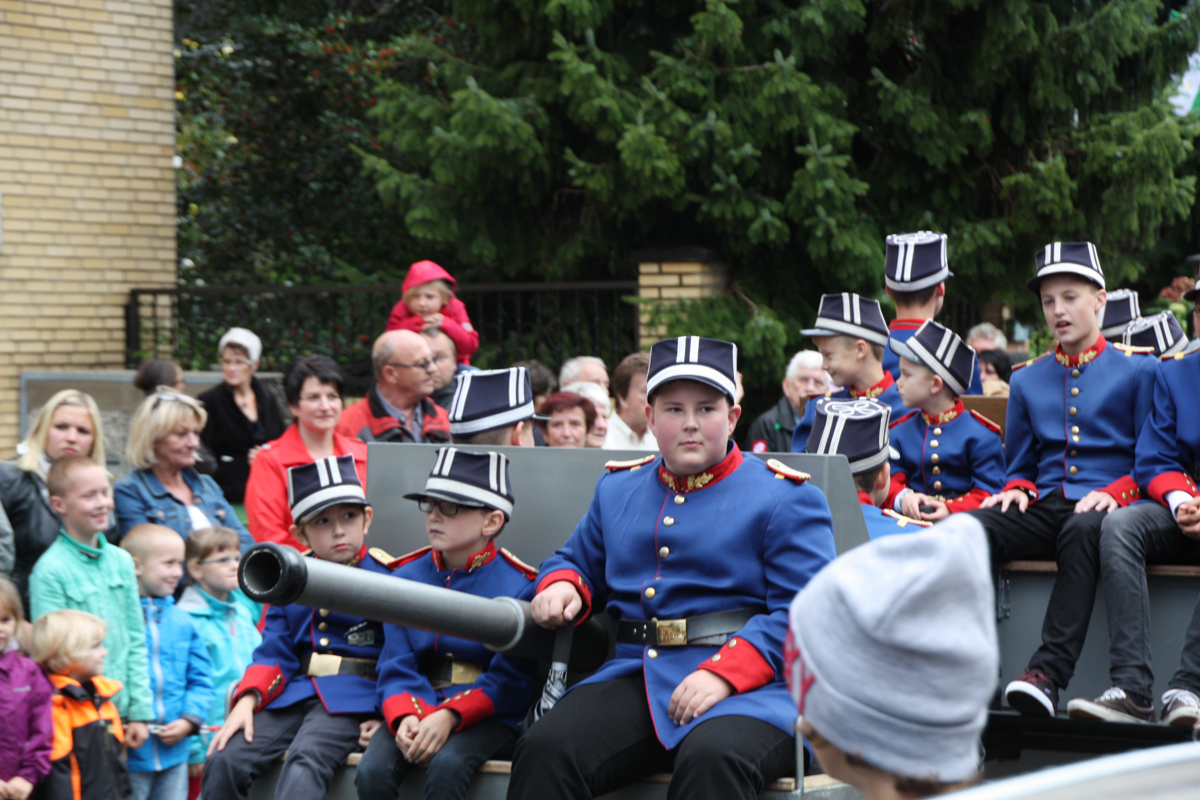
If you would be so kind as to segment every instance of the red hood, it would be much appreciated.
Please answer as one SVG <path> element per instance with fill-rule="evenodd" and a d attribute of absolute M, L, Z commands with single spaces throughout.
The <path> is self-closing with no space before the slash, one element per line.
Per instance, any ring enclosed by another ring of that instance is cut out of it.
<path fill-rule="evenodd" d="M 457 282 L 449 273 L 436 263 L 428 260 L 424 260 L 412 264 L 402 285 L 402 294 L 406 294 L 413 287 L 436 280 L 443 280 L 448 282 L 452 289 L 456 288 Z"/>

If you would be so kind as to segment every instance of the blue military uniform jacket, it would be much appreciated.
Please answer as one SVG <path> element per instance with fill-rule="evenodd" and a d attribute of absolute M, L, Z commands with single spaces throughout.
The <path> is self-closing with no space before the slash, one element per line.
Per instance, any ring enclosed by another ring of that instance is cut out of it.
<path fill-rule="evenodd" d="M 1007 477 L 999 427 L 981 415 L 967 411 L 959 400 L 954 407 L 933 418 L 920 411 L 914 411 L 892 423 L 890 431 L 892 487 L 884 507 L 892 508 L 897 495 L 906 487 L 943 500 L 952 512 L 976 509 L 985 497 L 1000 492 Z"/>
<path fill-rule="evenodd" d="M 840 399 L 872 398 L 892 408 L 891 419 L 897 419 L 907 413 L 892 375 L 885 371 L 883 380 L 861 393 L 851 388 L 846 387 L 825 396 Z M 803 416 L 793 432 L 792 444 L 791 448 L 792 452 L 805 452 L 815 417 L 816 398 L 809 398 Z"/>
<path fill-rule="evenodd" d="M 586 611 L 598 613 L 606 603 L 608 612 L 621 620 L 680 620 L 714 612 L 765 607 L 722 646 L 645 646 L 618 642 L 615 657 L 582 683 L 596 683 L 643 673 L 657 739 L 668 749 L 676 747 L 697 724 L 723 715 L 743 715 L 763 720 L 791 734 L 797 711 L 785 684 L 782 657 L 789 603 L 816 573 L 836 556 L 829 508 L 820 490 L 804 482 L 808 477 L 774 461 L 770 466 L 753 457 L 746 459 L 732 442 L 726 458 L 707 472 L 681 478 L 667 471 L 660 456 L 608 466 L 611 471 L 598 480 L 591 506 L 566 544 L 542 565 L 538 591 L 558 580 L 570 581 L 581 591 Z M 712 670 L 730 682 L 737 692 L 685 726 L 677 726 L 666 713 L 672 692 L 696 669 Z"/>
<path fill-rule="evenodd" d="M 414 715 L 421 719 L 441 708 L 451 708 L 463 718 L 459 730 L 494 718 L 514 729 L 520 723 L 532 701 L 535 664 L 495 653 L 478 642 L 385 624 L 386 640 L 379 666 L 378 698 L 385 720 L 393 732 L 403 716 Z M 446 568 L 439 552 L 428 546 L 400 559 L 394 576 L 488 598 L 509 597 L 531 600 L 537 571 L 490 541 L 485 549 L 471 558 L 466 568 Z M 466 665 L 483 672 L 469 680 L 435 689 L 428 675 L 434 661 Z"/>
<path fill-rule="evenodd" d="M 858 494 L 870 541 L 887 536 L 915 532 L 931 526 L 929 522 L 909 518 L 895 512 L 885 510 L 875 506 L 869 494 L 860 490 Z"/>
<path fill-rule="evenodd" d="M 1152 410 L 1137 442 L 1134 476 L 1150 497 L 1166 505 L 1166 495 L 1173 491 L 1182 491 L 1193 497 L 1198 494 L 1196 481 L 1200 466 L 1200 350 L 1165 357 L 1155 370 Z"/>
<path fill-rule="evenodd" d="M 889 339 L 896 339 L 903 343 L 912 337 L 926 320 L 920 319 L 895 319 L 889 325 Z M 883 368 L 890 373 L 895 380 L 899 380 L 900 374 L 899 370 L 900 358 L 889 346 L 885 350 L 883 361 Z M 981 376 L 977 360 L 973 367 L 972 378 L 965 394 L 970 395 L 983 395 Z"/>
<path fill-rule="evenodd" d="M 375 712 L 377 695 L 375 679 L 355 674 L 327 674 L 314 677 L 301 670 L 302 661 L 315 655 L 341 656 L 376 661 L 380 656 L 384 642 L 384 627 L 382 623 L 344 614 L 293 604 L 285 606 L 271 606 L 267 613 L 262 642 L 254 651 L 253 660 L 234 693 L 234 701 L 247 691 L 257 691 L 260 701 L 256 711 L 269 707 L 284 708 L 316 695 L 330 714 L 369 714 Z M 390 558 L 378 549 L 369 550 L 364 546 L 359 554 L 358 568 L 391 575 Z M 321 666 L 315 665 L 309 672 L 322 672 Z"/>
<path fill-rule="evenodd" d="M 1106 491 L 1123 507 L 1143 497 L 1132 477 L 1135 444 L 1144 422 L 1149 416 L 1153 397 L 1155 360 L 1142 349 L 1110 344 L 1101 337 L 1094 346 L 1072 357 L 1057 349 L 1014 369 L 1007 406 L 1005 451 L 1008 479 L 1005 489 L 1022 488 L 1037 497 L 1060 488 L 1067 499 L 1077 500 L 1094 490 Z"/>

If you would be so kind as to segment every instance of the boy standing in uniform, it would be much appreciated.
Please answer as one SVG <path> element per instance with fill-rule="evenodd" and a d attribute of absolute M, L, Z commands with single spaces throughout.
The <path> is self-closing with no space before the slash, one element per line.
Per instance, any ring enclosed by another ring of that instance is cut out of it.
<path fill-rule="evenodd" d="M 663 455 L 608 465 L 609 473 L 599 479 L 590 509 L 566 544 L 543 564 L 532 611 L 535 622 L 550 629 L 575 624 L 603 608 L 618 620 L 616 656 L 565 695 L 518 741 L 508 793 L 511 800 L 595 797 L 674 766 L 671 795 L 693 798 L 754 798 L 759 787 L 795 770 L 794 709 L 783 680 L 782 647 L 790 598 L 835 555 L 830 512 L 821 491 L 804 483 L 808 477 L 781 464 L 745 458 L 730 438 L 742 410 L 733 401 L 736 385 L 736 345 L 697 337 L 679 337 L 654 344 L 648 374 L 648 422 Z"/>
<path fill-rule="evenodd" d="M 1003 491 L 983 501 L 979 510 L 970 512 L 986 527 L 994 566 L 1011 560 L 1054 559 L 1059 564 L 1042 631 L 1043 644 L 1031 659 L 1024 674 L 1006 686 L 1005 701 L 1024 715 L 1055 716 L 1059 690 L 1068 685 L 1085 639 L 1096 593 L 1099 571 L 1099 533 L 1106 514 L 1143 497 L 1132 476 L 1136 438 L 1152 406 L 1154 360 L 1121 345 L 1110 345 L 1100 334 L 1098 314 L 1105 304 L 1104 274 L 1092 243 L 1054 243 L 1037 251 L 1037 274 L 1027 285 L 1039 297 L 1047 323 L 1056 340 L 1055 349 L 1013 371 L 1006 420 L 1007 482 Z"/>

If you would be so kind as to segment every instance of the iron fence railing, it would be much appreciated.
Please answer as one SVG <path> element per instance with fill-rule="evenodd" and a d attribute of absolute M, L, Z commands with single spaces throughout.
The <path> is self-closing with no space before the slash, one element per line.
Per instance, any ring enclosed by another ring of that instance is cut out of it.
<path fill-rule="evenodd" d="M 263 339 L 263 370 L 283 370 L 292 359 L 313 353 L 331 356 L 343 366 L 351 391 L 363 391 L 371 381 L 370 352 L 374 339 L 384 330 L 391 310 L 400 297 L 399 285 L 361 286 L 231 287 L 191 287 L 132 289 L 126 307 L 126 360 L 131 368 L 148 357 L 172 357 L 187 369 L 210 369 L 217 361 L 216 345 L 223 332 L 234 325 L 251 328 Z M 484 368 L 500 368 L 520 360 L 536 358 L 556 370 L 564 360 L 578 354 L 598 355 L 612 368 L 622 357 L 638 349 L 638 308 L 632 297 L 637 294 L 637 281 L 602 282 L 462 284 L 456 294 L 464 303 L 482 342 L 471 363 Z"/>

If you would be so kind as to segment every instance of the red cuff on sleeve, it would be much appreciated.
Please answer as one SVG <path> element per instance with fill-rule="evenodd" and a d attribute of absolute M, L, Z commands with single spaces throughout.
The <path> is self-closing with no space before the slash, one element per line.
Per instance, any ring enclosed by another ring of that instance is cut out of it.
<path fill-rule="evenodd" d="M 881 507 L 886 508 L 893 509 L 896 498 L 904 489 L 909 488 L 907 474 L 900 472 L 893 472 L 890 481 L 888 493 Z"/>
<path fill-rule="evenodd" d="M 247 670 L 242 680 L 235 691 L 232 702 L 236 703 L 247 691 L 254 691 L 258 692 L 259 702 L 255 709 L 256 712 L 266 707 L 286 689 L 287 682 L 277 664 L 270 667 L 260 664 L 252 664 Z"/>
<path fill-rule="evenodd" d="M 422 699 L 407 693 L 392 696 L 385 699 L 382 705 L 383 716 L 393 736 L 397 731 L 398 725 L 403 716 L 413 715 L 422 720 L 431 713 L 429 705 Z"/>
<path fill-rule="evenodd" d="M 1172 491 L 1182 491 L 1193 497 L 1200 494 L 1194 481 L 1189 474 L 1181 472 L 1170 472 L 1158 475 L 1152 480 L 1147 488 L 1146 494 L 1163 505 L 1167 505 L 1165 496 Z"/>
<path fill-rule="evenodd" d="M 1114 498 L 1120 507 L 1126 506 L 1138 500 L 1145 499 L 1140 488 L 1134 479 L 1128 475 L 1122 477 L 1100 490 Z"/>
<path fill-rule="evenodd" d="M 947 501 L 947 505 L 951 513 L 973 510 L 978 508 L 984 499 L 990 496 L 989 492 L 980 488 L 972 488 L 968 493 L 956 498 Z"/>
<path fill-rule="evenodd" d="M 1008 491 L 1014 489 L 1018 489 L 1026 491 L 1030 496 L 1033 501 L 1039 499 L 1039 493 L 1035 484 L 1029 481 L 1021 479 L 1014 479 L 1009 481 L 1004 487 L 1002 491 Z"/>
<path fill-rule="evenodd" d="M 561 569 L 549 573 L 540 579 L 536 592 L 541 594 L 552 582 L 565 581 L 571 583 L 579 592 L 583 602 L 582 612 L 576 619 L 576 626 L 586 620 L 592 609 L 592 596 L 591 591 L 586 582 L 581 575 L 573 570 Z"/>
<path fill-rule="evenodd" d="M 448 709 L 455 711 L 460 715 L 461 721 L 455 732 L 461 731 L 472 726 L 491 719 L 494 715 L 494 706 L 492 700 L 481 690 L 473 688 L 459 693 L 439 705 L 437 710 Z"/>
<path fill-rule="evenodd" d="M 698 665 L 697 670 L 707 670 L 715 673 L 729 682 L 737 693 L 744 693 L 763 686 L 774 679 L 776 672 L 755 647 L 739 637 L 733 637 L 715 655 Z"/>

